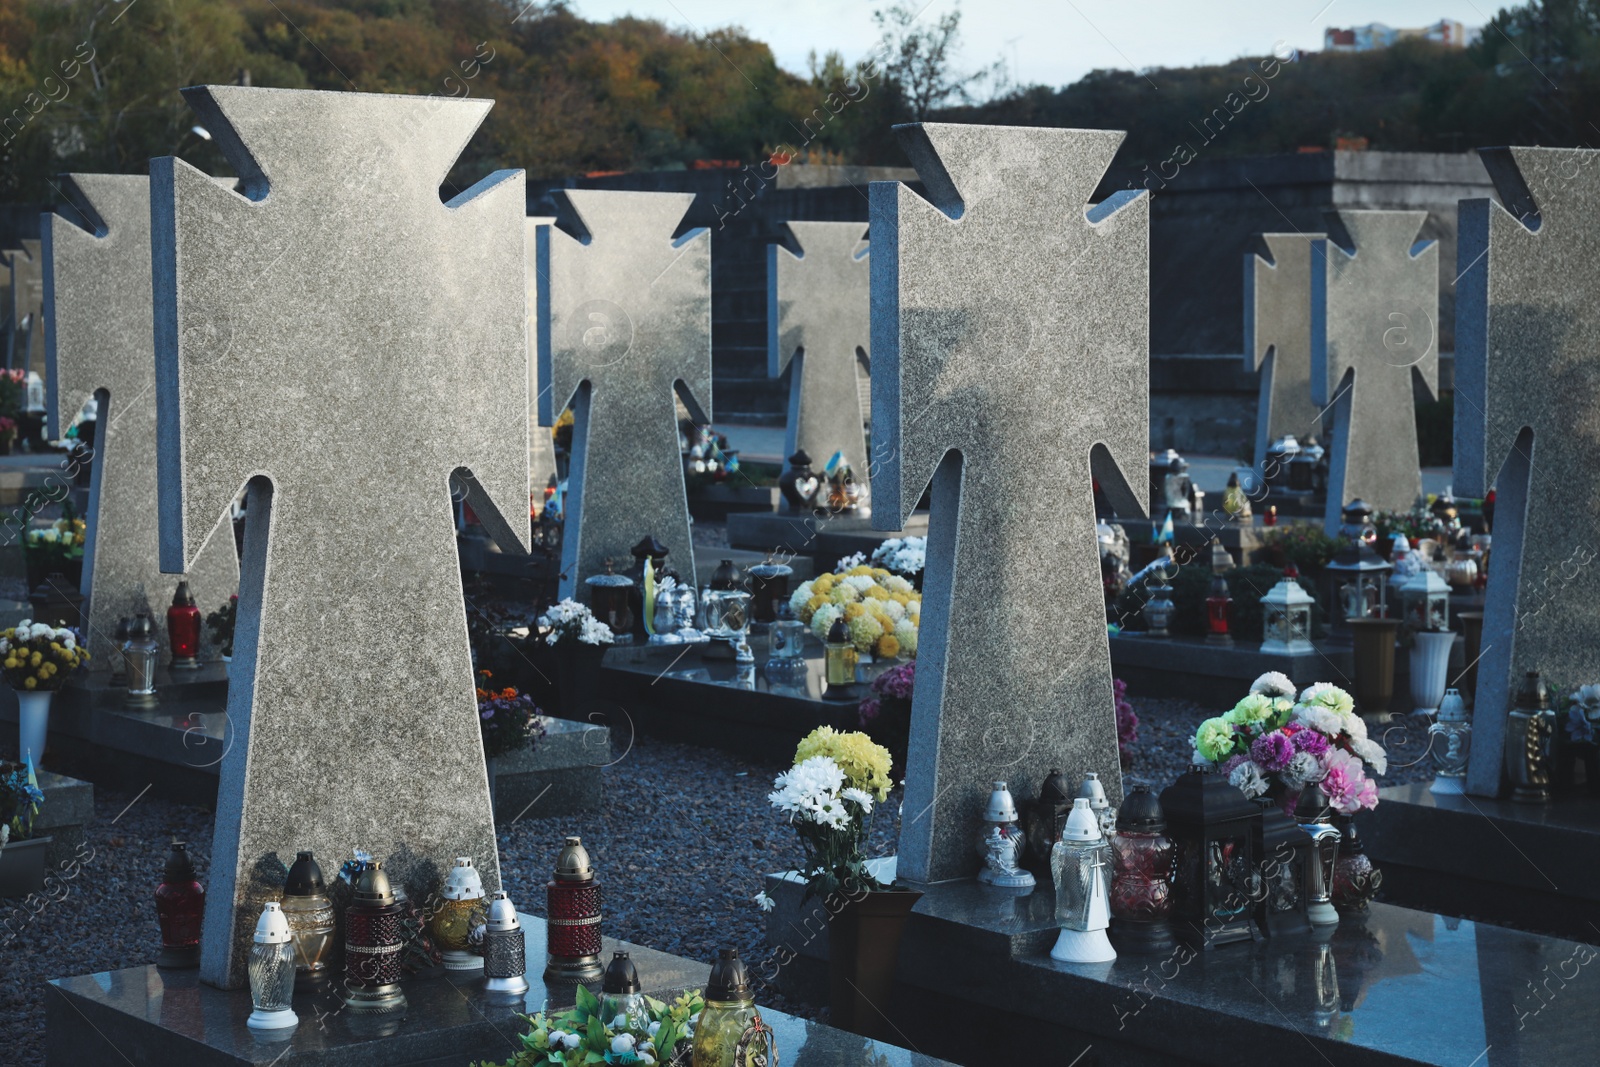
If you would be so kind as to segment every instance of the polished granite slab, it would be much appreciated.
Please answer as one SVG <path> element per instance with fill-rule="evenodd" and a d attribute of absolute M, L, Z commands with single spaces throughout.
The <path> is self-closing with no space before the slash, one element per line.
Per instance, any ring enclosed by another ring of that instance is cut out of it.
<path fill-rule="evenodd" d="M 1426 1064 L 1441 1067 L 1579 1067 L 1595 1063 L 1595 1005 L 1600 1002 L 1600 951 L 1588 945 L 1381 904 L 1323 934 L 1228 945 L 1200 955 L 1186 949 L 1155 958 L 1124 954 L 1111 964 L 1078 965 L 1056 962 L 1047 955 L 1057 936 L 1051 886 L 1009 891 L 962 881 L 927 885 L 907 925 L 900 955 L 894 1018 L 909 1040 L 925 1047 L 955 1004 L 1000 1013 L 1035 1039 L 1069 1051 L 1062 1063 L 1087 1044 L 1115 1063 Z M 767 920 L 776 958 L 827 959 L 826 910 L 818 899 L 802 904 L 797 880 L 772 874 L 766 888 L 779 902 Z M 892 860 L 875 873 L 892 878 Z"/>
<path fill-rule="evenodd" d="M 728 541 L 732 547 L 767 553 L 777 553 L 780 558 L 797 555 L 815 557 L 820 571 L 831 570 L 838 558 L 858 552 L 870 553 L 886 539 L 907 536 L 926 536 L 928 532 L 928 514 L 925 510 L 914 513 L 901 531 L 882 531 L 873 529 L 869 508 L 854 514 L 809 515 L 787 510 L 763 513 L 734 513 L 727 516 Z"/>
<path fill-rule="evenodd" d="M 247 990 L 223 991 L 199 983 L 197 971 L 163 971 L 151 965 L 51 981 L 47 987 L 47 1065 L 54 1067 L 94 1063 L 181 1064 L 185 1067 L 292 1064 L 326 1067 L 388 1067 L 399 1064 L 450 1064 L 460 1067 L 479 1059 L 502 1061 L 521 1048 L 520 1035 L 526 1028 L 516 1014 L 570 1008 L 576 996 L 572 985 L 546 985 L 539 978 L 545 956 L 545 922 L 522 914 L 529 965 L 530 992 L 508 1003 L 488 998 L 481 990 L 481 975 L 458 981 L 443 977 L 418 978 L 405 983 L 408 1006 L 403 1019 L 389 1021 L 346 1013 L 336 997 L 295 997 L 299 1025 L 283 1037 L 260 1036 L 245 1025 L 251 1006 Z M 761 1016 L 774 1027 L 782 1062 L 817 1067 L 938 1067 L 946 1061 L 875 1042 L 770 1009 Z M 660 997 L 705 985 L 710 966 L 608 938 L 603 951 L 626 950 L 635 962 L 647 993 Z"/>
<path fill-rule="evenodd" d="M 1312 651 L 1296 655 L 1263 653 L 1259 641 L 1238 640 L 1228 645 L 1209 644 L 1204 638 L 1183 636 L 1153 637 L 1143 632 L 1130 631 L 1109 636 L 1113 674 L 1129 683 L 1129 693 L 1146 698 L 1179 698 L 1227 707 L 1237 702 L 1259 675 L 1271 671 L 1284 673 L 1301 688 L 1319 681 L 1354 678 L 1353 649 L 1320 642 Z"/>

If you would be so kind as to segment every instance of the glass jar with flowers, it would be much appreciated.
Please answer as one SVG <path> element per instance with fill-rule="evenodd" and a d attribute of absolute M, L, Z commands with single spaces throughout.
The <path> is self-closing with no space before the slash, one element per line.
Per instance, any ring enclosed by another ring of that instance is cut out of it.
<path fill-rule="evenodd" d="M 537 619 L 546 645 L 558 648 L 555 662 L 561 713 L 563 717 L 582 721 L 593 707 L 600 669 L 606 650 L 615 641 L 613 631 L 584 605 L 568 597 L 552 607 Z"/>
<path fill-rule="evenodd" d="M 60 573 L 67 580 L 67 588 L 77 588 L 80 584 L 86 540 L 86 523 L 76 515 L 69 499 L 63 501 L 61 517 L 47 524 L 29 528 L 23 538 L 23 545 L 29 590 L 37 587 L 53 573 Z"/>
<path fill-rule="evenodd" d="M 44 753 L 51 699 L 69 675 L 89 660 L 89 651 L 80 645 L 77 632 L 65 627 L 53 627 L 26 619 L 0 634 L 0 677 L 17 692 L 19 704 L 19 754 L 23 760 L 38 765 Z"/>

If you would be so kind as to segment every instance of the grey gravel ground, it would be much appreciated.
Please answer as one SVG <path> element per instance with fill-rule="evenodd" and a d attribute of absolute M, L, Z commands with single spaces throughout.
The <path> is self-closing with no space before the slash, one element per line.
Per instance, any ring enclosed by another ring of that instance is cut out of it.
<path fill-rule="evenodd" d="M 744 958 L 758 960 L 767 954 L 762 914 L 753 901 L 765 873 L 795 867 L 801 855 L 797 837 L 765 801 L 773 779 L 785 767 L 683 745 L 641 739 L 613 756 L 601 811 L 579 817 L 542 819 L 529 816 L 501 829 L 498 841 L 504 884 L 520 910 L 544 914 L 544 887 L 565 834 L 581 834 L 596 863 L 604 888 L 606 933 L 681 956 L 710 961 L 721 946 L 737 946 Z M 96 789 L 95 823 L 87 831 L 96 853 L 60 901 L 47 903 L 32 919 L 17 901 L 0 901 L 0 1060 L 7 1065 L 43 1063 L 44 1016 L 39 985 L 47 979 L 153 962 L 160 946 L 152 895 L 161 875 L 168 840 L 185 839 L 205 882 L 211 847 L 211 812 L 199 807 Z M 1178 700 L 1142 700 L 1132 693 L 1141 733 L 1130 775 L 1162 788 L 1187 766 L 1194 727 L 1217 710 Z M 898 790 L 881 808 L 870 839 L 872 856 L 893 854 L 899 804 Z M 1386 738 L 1395 765 L 1416 758 L 1426 746 L 1425 730 L 1409 724 Z M 1431 778 L 1431 759 L 1390 773 L 1381 784 Z M 761 1001 L 806 1017 L 819 1017 L 815 1010 L 762 988 Z M 1405 740 L 1417 755 L 1402 755 Z"/>

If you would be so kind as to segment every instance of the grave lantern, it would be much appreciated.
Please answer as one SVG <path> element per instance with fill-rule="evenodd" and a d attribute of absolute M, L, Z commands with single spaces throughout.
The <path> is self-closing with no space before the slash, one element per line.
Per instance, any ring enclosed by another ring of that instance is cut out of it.
<path fill-rule="evenodd" d="M 470 857 L 457 857 L 441 890 L 442 902 L 429 921 L 429 930 L 441 951 L 446 970 L 475 971 L 483 966 L 482 958 L 468 947 L 472 931 L 486 922 L 485 893 L 479 873 Z"/>
<path fill-rule="evenodd" d="M 1295 492 L 1314 493 L 1316 489 L 1317 473 L 1325 450 L 1313 441 L 1308 441 L 1300 449 L 1290 462 L 1288 477 L 1288 489 Z"/>
<path fill-rule="evenodd" d="M 979 883 L 1011 888 L 1032 887 L 1037 883 L 1033 875 L 1019 867 L 1025 847 L 1025 840 L 1019 822 L 1017 807 L 1005 781 L 995 781 L 981 821 L 981 827 L 976 843 L 977 854 L 985 861 L 977 876 Z"/>
<path fill-rule="evenodd" d="M 1350 620 L 1387 617 L 1389 576 L 1394 566 L 1380 557 L 1368 542 L 1358 540 L 1346 543 L 1324 569 L 1327 576 L 1327 600 L 1332 618 L 1332 636 L 1346 642 L 1351 641 Z"/>
<path fill-rule="evenodd" d="M 1075 963 L 1097 963 L 1115 960 L 1116 953 L 1106 933 L 1111 921 L 1110 900 L 1111 852 L 1089 800 L 1081 796 L 1076 798 L 1060 840 L 1053 849 L 1052 864 L 1057 900 L 1056 915 L 1061 931 L 1051 953 L 1053 959 Z"/>
<path fill-rule="evenodd" d="M 1556 721 L 1545 682 L 1537 671 L 1528 671 L 1507 719 L 1505 743 L 1505 769 L 1513 789 L 1511 799 L 1518 802 L 1542 803 L 1551 801 L 1552 746 L 1556 729 Z"/>
<path fill-rule="evenodd" d="M 253 1009 L 247 1020 L 249 1028 L 265 1030 L 280 1030 L 297 1026 L 298 1018 L 291 1007 L 296 974 L 295 951 L 289 925 L 278 902 L 270 901 L 265 904 L 257 923 L 247 963 L 247 971 Z"/>
<path fill-rule="evenodd" d="M 651 1021 L 648 1007 L 637 969 L 627 951 L 616 951 L 611 962 L 606 969 L 602 984 L 602 993 L 606 1001 L 603 1006 L 603 1017 L 607 1022 L 619 1015 L 625 1016 L 629 1029 L 647 1030 Z"/>
<path fill-rule="evenodd" d="M 601 960 L 601 890 L 588 854 L 579 836 L 566 837 L 551 880 L 547 884 L 548 950 L 545 980 L 567 983 L 596 981 L 604 975 Z"/>
<path fill-rule="evenodd" d="M 1116 946 L 1124 951 L 1165 955 L 1175 948 L 1170 919 L 1172 908 L 1172 879 L 1175 851 L 1172 840 L 1166 835 L 1166 823 L 1159 799 L 1144 785 L 1136 785 L 1124 800 L 1117 816 L 1115 836 L 1111 839 L 1113 858 L 1110 911 L 1112 916 L 1110 931 Z"/>
<path fill-rule="evenodd" d="M 1307 920 L 1313 926 L 1337 925 L 1338 917 L 1331 898 L 1341 835 L 1333 823 L 1332 811 L 1325 793 L 1319 783 L 1310 783 L 1303 790 L 1295 808 L 1295 819 L 1313 845 L 1312 862 L 1307 866 L 1308 880 L 1305 887 Z"/>
<path fill-rule="evenodd" d="M 483 943 L 485 987 L 486 992 L 522 995 L 530 987 L 525 977 L 526 965 L 526 949 L 524 935 L 513 904 L 505 891 L 497 891 L 490 900 Z"/>
<path fill-rule="evenodd" d="M 1447 631 L 1449 627 L 1449 586 L 1431 566 L 1423 565 L 1400 589 L 1405 626 L 1413 632 L 1430 631 Z"/>
<path fill-rule="evenodd" d="M 599 621 L 605 623 L 612 630 L 614 641 L 619 644 L 632 642 L 634 617 L 631 602 L 635 583 L 628 576 L 615 574 L 613 560 L 607 558 L 605 562 L 605 573 L 586 577 L 585 582 L 589 589 L 591 611 Z"/>
<path fill-rule="evenodd" d="M 1170 633 L 1168 628 L 1176 609 L 1172 596 L 1172 589 L 1167 580 L 1167 568 L 1172 562 L 1170 558 L 1151 571 L 1145 579 L 1147 598 L 1141 612 L 1149 637 L 1169 637 Z"/>
<path fill-rule="evenodd" d="M 1109 801 L 1097 772 L 1088 772 L 1077 792 L 1077 796 L 1088 800 L 1103 834 L 1108 842 L 1115 831 L 1117 820 L 1117 811 L 1110 806 Z"/>
<path fill-rule="evenodd" d="M 1195 765 L 1162 793 L 1159 799 L 1176 852 L 1173 885 L 1173 915 L 1175 931 L 1180 938 L 1203 950 L 1235 942 L 1260 939 L 1251 908 L 1259 893 L 1260 878 L 1254 856 L 1255 827 L 1262 817 L 1258 808 L 1210 766 Z"/>
<path fill-rule="evenodd" d="M 199 882 L 185 842 L 174 840 L 166 861 L 162 880 L 155 893 L 158 922 L 161 933 L 162 948 L 157 960 L 157 967 L 176 969 L 199 967 L 201 927 L 205 901 L 205 891 Z"/>
<path fill-rule="evenodd" d="M 780 492 L 789 508 L 796 511 L 809 511 L 814 508 L 816 495 L 820 487 L 820 481 L 811 466 L 813 459 L 803 450 L 798 450 L 788 458 L 788 466 L 779 478 L 778 485 Z"/>
<path fill-rule="evenodd" d="M 1256 826 L 1255 850 L 1262 877 L 1261 893 L 1256 903 L 1256 919 L 1261 931 L 1272 938 L 1309 931 L 1307 887 L 1311 880 L 1310 866 L 1315 862 L 1314 842 L 1283 809 L 1275 798 L 1268 794 L 1254 799 L 1263 816 Z"/>
<path fill-rule="evenodd" d="M 1190 517 L 1193 493 L 1192 481 L 1188 472 L 1188 464 L 1175 449 L 1169 448 L 1165 452 L 1151 456 L 1150 463 L 1150 476 L 1152 495 L 1155 505 L 1152 514 L 1165 510 L 1173 512 L 1176 518 L 1186 522 Z"/>
<path fill-rule="evenodd" d="M 333 904 L 327 893 L 323 874 L 311 851 L 300 851 L 289 871 L 283 892 L 282 907 L 285 918 L 294 937 L 296 979 L 301 988 L 314 988 L 327 978 L 329 966 L 327 957 L 334 942 L 336 926 Z"/>
<path fill-rule="evenodd" d="M 121 647 L 127 675 L 125 705 L 137 709 L 155 707 L 158 703 L 154 680 L 159 652 L 148 615 L 140 612 L 131 624 L 129 638 Z"/>
<path fill-rule="evenodd" d="M 704 994 L 704 1006 L 695 1023 L 692 1060 L 695 1067 L 736 1067 L 740 1046 L 751 1026 L 761 1026 L 748 973 L 735 948 L 723 948 L 712 966 Z M 762 1051 L 770 1051 L 770 1043 Z"/>
<path fill-rule="evenodd" d="M 787 602 L 793 567 L 770 560 L 748 568 L 752 598 L 752 615 L 754 623 L 764 628 L 776 621 L 780 604 Z"/>
<path fill-rule="evenodd" d="M 1341 511 L 1341 524 L 1338 531 L 1339 536 L 1352 542 L 1359 541 L 1371 543 L 1376 540 L 1377 532 L 1372 520 L 1374 512 L 1370 505 L 1358 498 L 1347 503 Z"/>
<path fill-rule="evenodd" d="M 1269 486 L 1282 489 L 1291 487 L 1291 468 L 1296 458 L 1300 455 L 1301 446 L 1293 434 L 1285 434 L 1268 446 L 1264 471 Z"/>
<path fill-rule="evenodd" d="M 200 665 L 198 658 L 202 618 L 187 580 L 179 582 L 171 605 L 166 612 L 167 629 L 171 650 L 171 668 L 176 669 L 197 669 Z"/>
<path fill-rule="evenodd" d="M 1059 839 L 1067 817 L 1072 808 L 1074 798 L 1066 778 L 1059 769 L 1052 768 L 1044 781 L 1037 799 L 1026 807 L 1024 821 L 1030 865 L 1036 870 L 1049 871 L 1052 846 Z"/>
<path fill-rule="evenodd" d="M 1220 541 L 1213 541 L 1211 563 L 1213 574 L 1205 603 L 1207 616 L 1207 642 L 1213 644 L 1232 645 L 1231 626 L 1233 611 L 1233 601 L 1224 575 L 1233 568 L 1233 559 Z"/>
<path fill-rule="evenodd" d="M 341 994 L 347 1008 L 353 1012 L 389 1013 L 405 1010 L 406 999 L 400 984 L 403 975 L 402 958 L 405 945 L 405 910 L 399 901 L 380 860 L 373 860 L 362 865 L 355 879 L 351 901 L 345 913 L 345 978 Z"/>
<path fill-rule="evenodd" d="M 1263 641 L 1261 647 L 1263 653 L 1297 655 L 1313 652 L 1313 647 L 1310 641 L 1312 599 L 1299 584 L 1293 567 L 1285 570 L 1285 575 L 1261 600 L 1263 615 Z"/>

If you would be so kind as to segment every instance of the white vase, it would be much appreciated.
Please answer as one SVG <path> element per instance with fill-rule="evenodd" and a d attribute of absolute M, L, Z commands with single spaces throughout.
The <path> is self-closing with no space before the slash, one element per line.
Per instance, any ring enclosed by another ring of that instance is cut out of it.
<path fill-rule="evenodd" d="M 36 768 L 40 765 L 46 742 L 50 704 L 54 691 L 18 691 L 19 715 L 19 758 L 26 760 L 30 755 Z"/>
<path fill-rule="evenodd" d="M 1410 654 L 1410 686 L 1415 715 L 1431 715 L 1437 711 L 1444 696 L 1448 677 L 1449 657 L 1455 638 L 1454 632 L 1421 631 L 1413 635 L 1414 642 Z"/>

